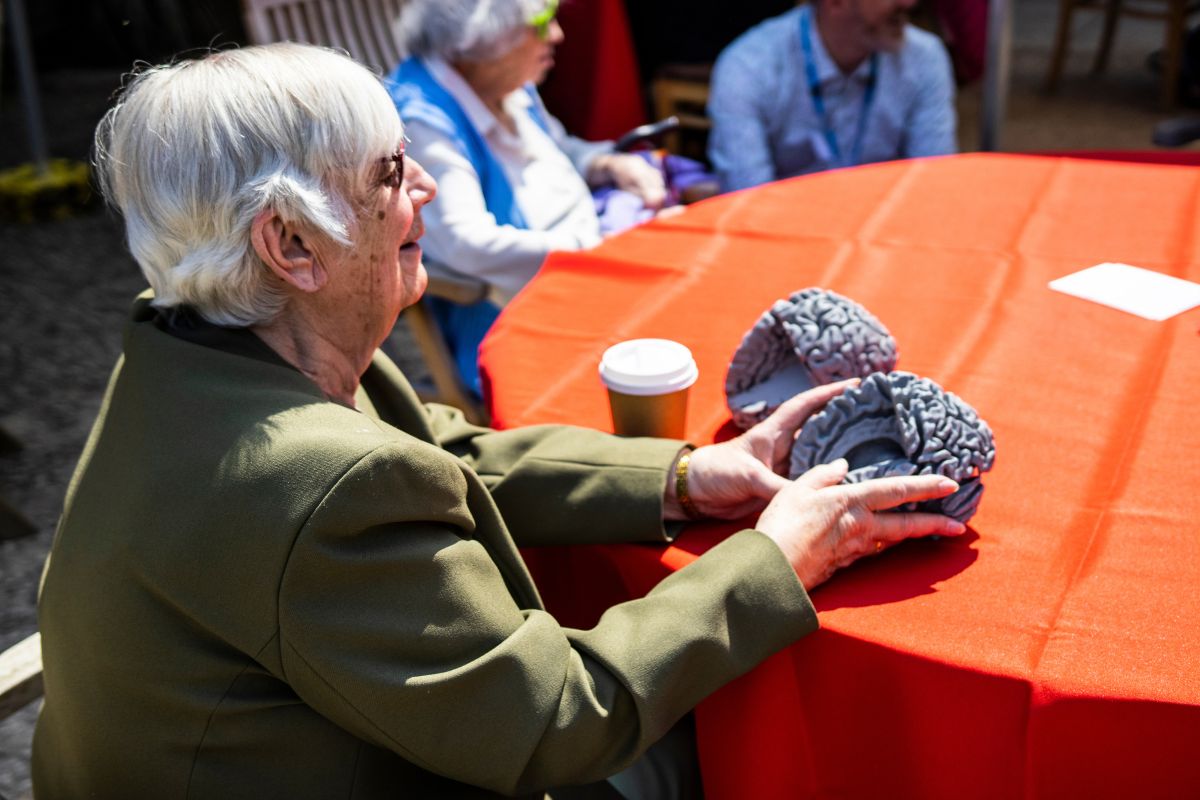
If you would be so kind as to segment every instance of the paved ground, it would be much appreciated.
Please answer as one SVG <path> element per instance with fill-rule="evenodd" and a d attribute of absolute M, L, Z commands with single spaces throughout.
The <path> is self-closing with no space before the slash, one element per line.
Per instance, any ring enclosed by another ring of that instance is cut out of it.
<path fill-rule="evenodd" d="M 89 216 L 51 224 L 0 228 L 0 251 L 3 255 L 3 291 L 0 302 L 0 423 L 26 445 L 21 453 L 0 457 L 0 486 L 8 503 L 22 511 L 38 528 L 33 536 L 0 543 L 0 646 L 8 646 L 36 629 L 34 602 L 41 563 L 49 547 L 62 496 L 103 391 L 107 374 L 119 351 L 121 309 L 142 285 L 111 220 L 96 212 Z M 28 732 L 33 716 L 33 707 L 0 726 L 0 794 L 21 793 L 11 761 L 28 757 Z"/>

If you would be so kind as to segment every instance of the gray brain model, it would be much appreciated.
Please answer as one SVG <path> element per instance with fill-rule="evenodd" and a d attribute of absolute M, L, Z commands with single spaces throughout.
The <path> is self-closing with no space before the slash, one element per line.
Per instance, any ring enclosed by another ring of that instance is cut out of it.
<path fill-rule="evenodd" d="M 790 471 L 793 478 L 815 466 L 844 456 L 849 462 L 848 484 L 892 475 L 937 474 L 949 477 L 960 483 L 960 489 L 949 497 L 907 506 L 906 510 L 917 509 L 945 514 L 965 523 L 976 512 L 983 490 L 979 475 L 993 466 L 995 449 L 991 430 L 974 409 L 932 381 L 904 372 L 871 374 L 860 385 L 829 401 L 823 410 L 805 422 L 793 448 Z"/>
<path fill-rule="evenodd" d="M 866 376 L 874 372 L 888 372 L 894 368 L 897 357 L 896 343 L 884 325 L 859 304 L 831 291 L 809 287 L 775 303 L 744 337 L 733 357 L 726 379 L 725 391 L 734 422 L 744 430 L 765 418 L 784 401 L 809 388 L 847 378 Z"/>

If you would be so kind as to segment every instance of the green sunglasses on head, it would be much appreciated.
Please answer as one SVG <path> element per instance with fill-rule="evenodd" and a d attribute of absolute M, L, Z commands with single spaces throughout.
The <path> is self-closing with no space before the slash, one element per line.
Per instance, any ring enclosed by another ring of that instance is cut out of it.
<path fill-rule="evenodd" d="M 532 17 L 527 23 L 533 27 L 539 39 L 544 40 L 548 39 L 550 26 L 556 16 L 559 4 L 559 0 L 548 0 L 544 9 Z"/>

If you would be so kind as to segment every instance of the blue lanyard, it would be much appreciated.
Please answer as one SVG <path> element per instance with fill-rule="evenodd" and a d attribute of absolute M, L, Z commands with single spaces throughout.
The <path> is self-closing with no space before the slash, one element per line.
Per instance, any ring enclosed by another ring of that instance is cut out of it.
<path fill-rule="evenodd" d="M 870 69 L 849 161 L 843 161 L 840 148 L 825 104 L 815 61 L 811 36 L 810 9 L 806 8 L 800 13 L 801 40 L 805 61 L 805 70 L 814 107 L 821 121 L 823 135 L 836 161 L 842 166 L 853 166 L 861 163 L 863 142 L 865 137 L 866 123 L 875 94 L 878 68 L 878 53 L 873 53 L 870 60 Z"/>

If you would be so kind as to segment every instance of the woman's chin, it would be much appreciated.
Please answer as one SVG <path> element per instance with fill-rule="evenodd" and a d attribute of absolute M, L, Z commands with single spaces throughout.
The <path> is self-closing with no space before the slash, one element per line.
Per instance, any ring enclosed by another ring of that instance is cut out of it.
<path fill-rule="evenodd" d="M 425 293 L 428 287 L 428 274 L 422 261 L 418 261 L 416 269 L 411 273 L 412 277 L 411 281 L 406 281 L 406 289 L 405 296 L 402 302 L 402 308 L 406 308 L 419 302 Z"/>

